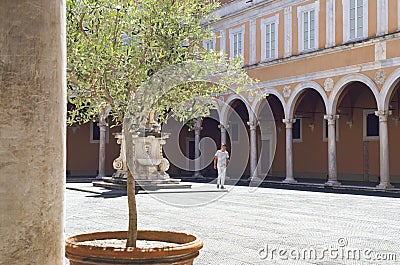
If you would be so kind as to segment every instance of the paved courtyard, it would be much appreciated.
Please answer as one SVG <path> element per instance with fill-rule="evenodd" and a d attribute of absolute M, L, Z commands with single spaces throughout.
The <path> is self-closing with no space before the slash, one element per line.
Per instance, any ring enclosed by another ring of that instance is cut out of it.
<path fill-rule="evenodd" d="M 244 264 L 400 264 L 400 198 L 395 198 L 288 190 L 264 188 L 252 189 L 248 187 L 235 187 L 228 193 L 204 192 L 184 193 L 138 194 L 137 199 L 139 214 L 139 229 L 152 229 L 184 231 L 196 234 L 204 240 L 204 247 L 195 264 L 203 265 Z M 117 230 L 125 230 L 127 226 L 127 198 L 123 195 L 107 196 L 72 190 L 66 190 L 66 235 L 96 231 Z M 200 202 L 205 204 L 201 206 L 175 206 L 171 204 L 193 205 Z M 225 195 L 212 202 L 208 202 L 221 195 Z"/>

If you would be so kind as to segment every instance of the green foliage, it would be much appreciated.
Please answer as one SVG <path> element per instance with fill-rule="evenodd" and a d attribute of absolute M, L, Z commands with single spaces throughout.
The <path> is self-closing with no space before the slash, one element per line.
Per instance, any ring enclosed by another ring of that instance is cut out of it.
<path fill-rule="evenodd" d="M 68 115 L 68 124 L 83 123 L 96 118 L 101 108 L 106 106 L 110 108 L 110 114 L 115 124 L 122 123 L 129 102 L 134 94 L 139 94 L 140 90 L 147 88 L 141 84 L 151 79 L 154 74 L 167 67 L 190 61 L 199 61 L 226 63 L 225 57 L 215 52 L 206 52 L 202 46 L 203 40 L 211 39 L 213 34 L 204 22 L 216 19 L 211 12 L 219 5 L 212 0 L 139 0 L 135 1 L 111 0 L 67 0 L 67 39 L 68 99 L 71 106 Z M 169 88 L 168 93 L 163 93 L 148 107 L 163 115 L 173 108 L 177 117 L 184 119 L 192 109 L 186 107 L 187 101 L 197 97 L 214 96 L 234 85 L 238 88 L 252 83 L 241 66 L 241 60 L 231 60 L 224 69 L 225 75 L 217 85 L 207 82 L 192 82 Z M 207 105 L 200 109 L 212 107 Z M 146 104 L 145 100 L 140 104 Z"/>

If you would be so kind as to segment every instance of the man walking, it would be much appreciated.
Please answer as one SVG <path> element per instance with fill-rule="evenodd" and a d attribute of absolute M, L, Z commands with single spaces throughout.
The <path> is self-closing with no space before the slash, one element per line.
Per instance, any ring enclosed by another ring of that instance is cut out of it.
<path fill-rule="evenodd" d="M 221 187 L 221 189 L 225 189 L 224 186 L 225 179 L 226 175 L 226 169 L 229 163 L 229 154 L 226 150 L 226 145 L 222 143 L 221 149 L 217 151 L 214 157 L 214 169 L 218 169 L 217 189 Z"/>

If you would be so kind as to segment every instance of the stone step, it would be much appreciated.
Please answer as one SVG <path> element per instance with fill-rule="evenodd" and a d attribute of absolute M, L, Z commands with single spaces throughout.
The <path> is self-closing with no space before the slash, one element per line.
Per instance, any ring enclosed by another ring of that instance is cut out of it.
<path fill-rule="evenodd" d="M 179 184 L 181 181 L 181 179 L 175 179 L 169 178 L 171 179 L 161 180 L 136 180 L 136 182 L 137 182 L 144 186 L 150 185 L 169 184 Z M 118 184 L 126 185 L 126 179 L 121 178 L 103 177 L 101 180 L 104 182 Z"/>
<path fill-rule="evenodd" d="M 147 182 L 149 183 L 141 183 L 140 186 L 137 182 L 134 189 L 139 190 L 147 190 L 151 191 L 163 189 L 191 189 L 192 184 L 171 183 L 153 183 Z M 126 183 L 124 184 L 114 183 L 102 181 L 95 181 L 91 184 L 96 187 L 101 187 L 111 189 L 126 190 Z"/>
<path fill-rule="evenodd" d="M 111 183 L 103 181 L 94 181 L 93 180 L 92 185 L 96 187 L 101 187 L 110 189 L 125 190 L 126 190 L 126 185 L 119 184 L 115 183 Z"/>
<path fill-rule="evenodd" d="M 142 186 L 142 189 L 147 190 L 151 190 L 168 189 L 191 189 L 192 185 L 190 184 L 160 184 L 156 185 L 152 185 Z"/>

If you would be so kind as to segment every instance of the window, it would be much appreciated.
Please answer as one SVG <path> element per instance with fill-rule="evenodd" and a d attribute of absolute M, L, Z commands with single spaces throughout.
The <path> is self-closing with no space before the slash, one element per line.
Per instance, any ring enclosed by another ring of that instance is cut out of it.
<path fill-rule="evenodd" d="M 350 0 L 350 39 L 354 39 L 363 36 L 363 7 L 362 0 Z"/>
<path fill-rule="evenodd" d="M 278 14 L 273 17 L 261 20 L 261 28 L 262 40 L 261 46 L 262 52 L 261 57 L 262 55 L 262 61 L 265 61 L 277 58 L 278 56 L 278 30 L 279 18 L 279 14 Z"/>
<path fill-rule="evenodd" d="M 327 119 L 323 119 L 323 141 L 327 141 L 328 139 L 328 121 Z M 336 135 L 336 141 L 340 140 L 339 139 L 339 120 L 337 119 L 335 123 Z"/>
<path fill-rule="evenodd" d="M 188 144 L 187 148 L 187 152 L 186 157 L 189 159 L 193 159 L 197 158 L 195 156 L 195 140 L 190 138 L 190 139 L 187 140 L 187 144 Z"/>
<path fill-rule="evenodd" d="M 318 19 L 319 5 L 319 1 L 314 2 L 308 5 L 299 7 L 298 10 L 298 17 L 299 51 L 300 52 L 311 50 L 314 50 L 318 48 Z"/>
<path fill-rule="evenodd" d="M 233 58 L 239 57 L 239 56 L 243 58 L 244 56 L 244 24 L 243 26 L 230 30 L 230 57 Z"/>
<path fill-rule="evenodd" d="M 242 52 L 242 33 L 240 32 L 233 34 L 233 55 L 234 57 L 238 57 Z"/>
<path fill-rule="evenodd" d="M 296 120 L 293 124 L 292 129 L 292 137 L 294 142 L 301 142 L 302 140 L 302 119 L 300 118 L 296 118 Z"/>
<path fill-rule="evenodd" d="M 195 160 L 195 142 L 194 138 L 188 137 L 186 137 L 186 158 L 188 158 L 184 160 L 186 160 L 186 170 L 189 171 L 194 171 L 195 169 L 194 158 Z"/>
<path fill-rule="evenodd" d="M 90 125 L 90 143 L 99 143 L 100 141 L 100 127 L 98 126 L 98 122 L 91 122 Z M 108 144 L 109 140 L 109 128 L 107 125 L 106 134 L 106 141 Z"/>
<path fill-rule="evenodd" d="M 212 39 L 203 41 L 203 46 L 205 50 L 210 51 L 214 50 L 216 49 L 215 44 L 216 46 L 216 39 L 214 36 Z"/>
<path fill-rule="evenodd" d="M 315 48 L 315 13 L 314 9 L 309 11 L 303 13 L 303 50 L 306 50 Z"/>
<path fill-rule="evenodd" d="M 368 0 L 342 0 L 343 8 L 343 30 L 344 42 L 346 42 L 360 39 L 368 37 Z"/>
<path fill-rule="evenodd" d="M 364 110 L 363 117 L 363 135 L 364 141 L 372 140 L 376 140 L 379 139 L 379 117 L 376 115 L 374 110 Z"/>

